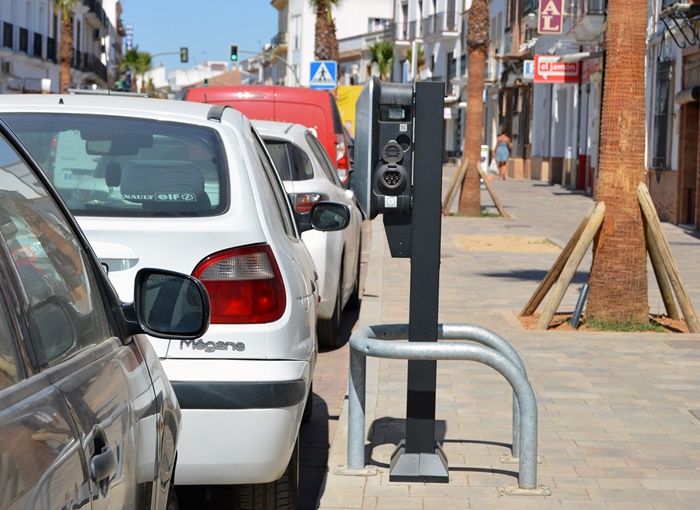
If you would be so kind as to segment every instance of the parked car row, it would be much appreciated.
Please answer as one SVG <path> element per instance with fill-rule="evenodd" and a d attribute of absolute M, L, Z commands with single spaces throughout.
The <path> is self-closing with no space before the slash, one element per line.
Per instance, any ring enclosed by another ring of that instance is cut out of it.
<path fill-rule="evenodd" d="M 319 335 L 325 345 L 337 346 L 340 311 L 359 302 L 360 214 L 351 192 L 344 190 L 333 163 L 318 139 L 304 126 L 268 122 L 254 125 L 238 110 L 222 105 L 123 97 L 39 95 L 0 97 L 0 115 L 17 137 L 0 125 L 0 193 L 9 198 L 0 200 L 0 327 L 12 334 L 0 334 L 0 509 L 35 508 L 74 507 L 135 507 L 176 508 L 173 486 L 232 486 L 233 508 L 295 508 L 298 483 L 298 435 L 301 421 L 310 417 L 312 386 Z"/>

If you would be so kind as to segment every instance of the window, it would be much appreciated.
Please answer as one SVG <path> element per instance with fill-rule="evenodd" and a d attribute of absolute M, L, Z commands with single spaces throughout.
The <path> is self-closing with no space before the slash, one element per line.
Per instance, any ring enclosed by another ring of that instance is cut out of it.
<path fill-rule="evenodd" d="M 252 132 L 255 140 L 254 148 L 258 154 L 266 178 L 265 180 L 269 186 L 271 191 L 274 196 L 278 213 L 287 235 L 294 238 L 298 237 L 289 202 L 286 192 L 273 165 L 269 159 L 263 143 L 258 136 L 256 132 Z"/>
<path fill-rule="evenodd" d="M 225 211 L 227 198 L 225 194 L 228 171 L 221 140 L 215 130 L 201 126 L 136 118 L 46 113 L 13 113 L 2 116 L 18 135 L 46 172 L 74 215 L 134 217 L 212 216 Z"/>
<path fill-rule="evenodd" d="M 22 365 L 16 347 L 17 338 L 14 332 L 8 306 L 3 299 L 2 294 L 0 294 L 0 391 L 21 380 L 23 376 Z"/>
<path fill-rule="evenodd" d="M 96 345 L 113 336 L 112 325 L 106 315 L 101 293 L 87 255 L 74 235 L 70 224 L 39 181 L 5 140 L 0 139 L 0 225 L 0 232 L 6 243 L 24 293 L 23 299 L 33 346 L 39 367 L 51 366 L 88 347 Z"/>
<path fill-rule="evenodd" d="M 327 153 L 316 137 L 309 133 L 306 133 L 306 139 L 310 146 L 312 152 L 320 163 L 323 172 L 329 180 L 341 188 L 342 184 L 339 178 L 336 170 Z"/>
<path fill-rule="evenodd" d="M 295 172 L 296 180 L 304 180 L 313 179 L 314 175 L 313 166 L 309 157 L 305 152 L 295 145 L 291 145 L 295 166 Z"/>
<path fill-rule="evenodd" d="M 654 102 L 653 121 L 652 168 L 670 168 L 671 136 L 672 114 L 671 95 L 672 75 L 673 69 L 671 60 L 657 62 L 656 85 L 656 93 Z"/>
<path fill-rule="evenodd" d="M 291 24 L 291 34 L 292 50 L 296 51 L 300 50 L 301 46 L 301 15 L 292 15 Z"/>

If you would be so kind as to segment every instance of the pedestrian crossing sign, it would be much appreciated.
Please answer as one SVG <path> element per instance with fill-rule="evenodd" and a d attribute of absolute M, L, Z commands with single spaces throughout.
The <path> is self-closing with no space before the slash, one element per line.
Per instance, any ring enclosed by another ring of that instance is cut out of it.
<path fill-rule="evenodd" d="M 334 61 L 314 61 L 310 63 L 310 81 L 309 85 L 311 89 L 328 90 L 335 89 L 337 84 L 337 63 Z"/>

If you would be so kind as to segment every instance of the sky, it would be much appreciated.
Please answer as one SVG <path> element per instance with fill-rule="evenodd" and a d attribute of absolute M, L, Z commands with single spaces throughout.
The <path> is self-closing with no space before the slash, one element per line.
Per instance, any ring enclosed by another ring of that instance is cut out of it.
<path fill-rule="evenodd" d="M 168 72 L 177 69 L 189 68 L 206 60 L 228 60 L 230 46 L 235 43 L 239 48 L 239 61 L 253 56 L 252 52 L 257 53 L 277 34 L 278 12 L 267 0 L 122 0 L 122 20 L 125 25 L 133 24 L 133 44 L 152 55 L 164 52 L 176 52 L 172 55 L 154 56 L 152 63 L 153 67 L 164 63 Z M 189 60 L 187 64 L 180 63 L 180 47 L 188 47 Z"/>

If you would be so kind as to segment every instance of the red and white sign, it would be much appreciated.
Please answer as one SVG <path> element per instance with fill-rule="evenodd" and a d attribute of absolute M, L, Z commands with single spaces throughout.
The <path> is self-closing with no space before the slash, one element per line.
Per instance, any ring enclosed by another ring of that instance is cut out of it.
<path fill-rule="evenodd" d="M 561 62 L 557 61 L 562 57 L 557 56 L 541 55 L 535 55 L 534 83 L 578 83 L 580 73 L 579 66 L 579 62 Z"/>
<path fill-rule="evenodd" d="M 563 0 L 539 0 L 538 17 L 538 34 L 562 34 L 563 16 Z"/>

